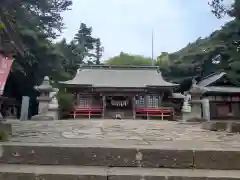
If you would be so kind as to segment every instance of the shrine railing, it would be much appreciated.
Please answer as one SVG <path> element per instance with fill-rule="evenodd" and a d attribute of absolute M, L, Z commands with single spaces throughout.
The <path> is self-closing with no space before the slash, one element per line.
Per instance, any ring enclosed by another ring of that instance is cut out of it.
<path fill-rule="evenodd" d="M 164 120 L 164 117 L 170 118 L 174 119 L 174 109 L 170 107 L 160 107 L 156 108 L 136 108 L 135 114 L 136 112 L 136 117 L 146 117 L 148 119 L 151 117 L 161 117 L 161 120 Z"/>
<path fill-rule="evenodd" d="M 102 115 L 103 109 L 101 106 L 96 106 L 86 107 L 82 107 L 76 106 L 78 107 L 75 107 L 73 111 L 68 115 L 73 116 L 74 120 L 77 116 L 82 117 L 88 117 L 86 118 L 90 119 L 94 116 L 98 116 L 98 117 Z"/>

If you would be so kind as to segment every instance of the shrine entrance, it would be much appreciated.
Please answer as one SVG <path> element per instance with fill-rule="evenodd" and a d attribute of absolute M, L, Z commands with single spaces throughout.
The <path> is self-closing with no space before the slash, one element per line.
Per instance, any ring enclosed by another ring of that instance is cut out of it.
<path fill-rule="evenodd" d="M 105 117 L 108 118 L 117 118 L 115 119 L 132 118 L 133 116 L 133 108 L 132 97 L 130 96 L 106 96 Z"/>

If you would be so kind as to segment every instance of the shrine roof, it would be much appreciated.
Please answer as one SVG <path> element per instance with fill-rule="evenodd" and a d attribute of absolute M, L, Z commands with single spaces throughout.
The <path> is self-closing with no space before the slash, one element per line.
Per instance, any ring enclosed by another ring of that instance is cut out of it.
<path fill-rule="evenodd" d="M 157 66 L 119 66 L 97 65 L 83 65 L 78 71 L 74 79 L 64 82 L 60 82 L 61 84 L 70 85 L 77 85 L 97 87 L 104 87 L 132 88 L 156 87 L 173 87 L 179 85 L 177 84 L 171 83 L 164 80 Z"/>
<path fill-rule="evenodd" d="M 199 82 L 198 83 L 197 85 L 200 86 L 204 87 L 208 86 L 213 83 L 220 79 L 221 78 L 227 74 L 224 72 L 219 72 L 221 73 L 217 72 L 219 73 L 209 74 L 211 75 L 207 76 Z"/>
<path fill-rule="evenodd" d="M 229 86 L 230 85 L 226 86 L 222 85 L 221 86 L 217 85 L 214 85 L 214 83 L 223 78 L 226 77 L 230 80 L 227 76 L 227 73 L 223 72 L 216 72 L 218 73 L 209 74 L 211 75 L 207 76 L 199 82 L 197 84 L 193 85 L 190 91 L 190 92 L 195 93 L 204 93 L 208 92 L 229 93 L 239 93 L 240 91 L 240 87 L 237 87 L 235 84 L 235 82 L 231 81 L 232 82 L 231 84 L 233 85 Z"/>

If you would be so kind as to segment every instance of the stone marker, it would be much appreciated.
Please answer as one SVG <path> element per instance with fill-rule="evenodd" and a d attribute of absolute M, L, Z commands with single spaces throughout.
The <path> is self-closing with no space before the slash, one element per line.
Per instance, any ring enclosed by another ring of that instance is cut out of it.
<path fill-rule="evenodd" d="M 202 105 L 203 119 L 205 119 L 209 121 L 210 119 L 210 110 L 209 99 L 205 98 L 203 99 L 202 100 Z"/>
<path fill-rule="evenodd" d="M 29 99 L 31 99 L 27 96 L 23 96 L 22 98 L 21 113 L 20 120 L 28 120 L 28 116 L 29 104 Z"/>

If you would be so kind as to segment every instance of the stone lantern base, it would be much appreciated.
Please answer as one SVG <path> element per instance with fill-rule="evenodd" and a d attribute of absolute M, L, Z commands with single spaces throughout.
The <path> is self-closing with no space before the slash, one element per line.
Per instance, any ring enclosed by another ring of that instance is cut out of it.
<path fill-rule="evenodd" d="M 31 118 L 31 120 L 38 121 L 43 121 L 50 120 L 54 120 L 54 117 L 40 114 L 38 115 L 36 115 Z"/>
<path fill-rule="evenodd" d="M 53 118 L 54 120 L 58 120 L 59 119 L 59 115 L 58 108 L 54 108 L 56 109 L 48 109 L 47 113 L 46 114 L 47 118 L 48 116 Z"/>

